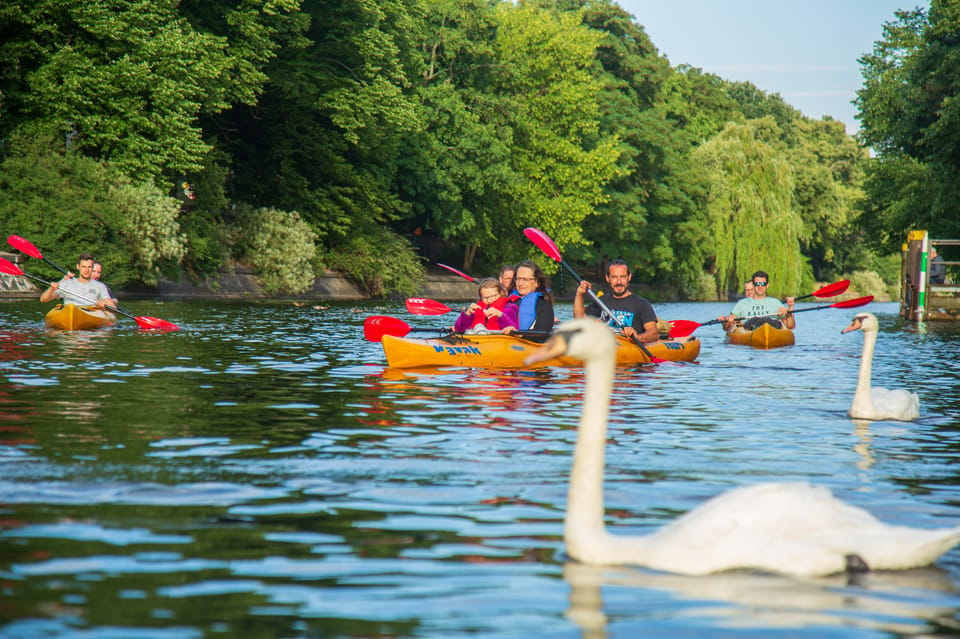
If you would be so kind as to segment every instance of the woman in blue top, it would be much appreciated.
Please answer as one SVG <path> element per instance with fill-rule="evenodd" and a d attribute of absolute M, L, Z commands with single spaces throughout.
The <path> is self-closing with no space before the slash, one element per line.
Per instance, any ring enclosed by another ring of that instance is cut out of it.
<path fill-rule="evenodd" d="M 504 332 L 516 332 L 535 331 L 543 334 L 537 335 L 528 335 L 529 339 L 539 342 L 545 341 L 548 333 L 553 330 L 554 320 L 553 298 L 548 289 L 546 277 L 540 268 L 532 261 L 525 261 L 518 264 L 515 272 L 514 283 L 519 297 L 516 301 L 518 308 L 518 330 L 511 327 L 503 328 Z"/>

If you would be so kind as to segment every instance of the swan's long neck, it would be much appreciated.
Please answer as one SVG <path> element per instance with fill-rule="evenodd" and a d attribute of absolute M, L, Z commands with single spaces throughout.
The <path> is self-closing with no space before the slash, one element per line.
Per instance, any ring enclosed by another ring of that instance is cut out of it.
<path fill-rule="evenodd" d="M 859 368 L 857 385 L 852 404 L 848 413 L 851 417 L 872 419 L 876 413 L 872 395 L 871 381 L 872 359 L 877 338 L 876 331 L 863 330 L 864 339 Z"/>
<path fill-rule="evenodd" d="M 878 333 L 874 331 L 864 331 L 864 339 L 858 375 L 858 379 L 855 397 L 859 398 L 863 396 L 870 398 L 871 394 L 871 382 L 872 360 Z"/>
<path fill-rule="evenodd" d="M 606 536 L 604 521 L 605 511 L 603 493 L 605 458 L 604 450 L 606 441 L 609 409 L 614 373 L 614 363 L 611 356 L 596 358 L 585 365 L 586 385 L 570 481 L 564 531 L 568 553 L 580 559 L 593 542 L 602 541 Z"/>

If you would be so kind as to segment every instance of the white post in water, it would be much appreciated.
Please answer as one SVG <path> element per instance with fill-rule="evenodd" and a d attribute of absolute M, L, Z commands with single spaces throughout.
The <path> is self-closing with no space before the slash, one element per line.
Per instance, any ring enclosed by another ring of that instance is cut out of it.
<path fill-rule="evenodd" d="M 928 277 L 928 269 L 929 233 L 926 231 L 922 231 L 921 252 L 921 263 L 917 293 L 918 294 L 917 321 L 923 322 L 925 318 L 926 296 L 926 292 Z"/>

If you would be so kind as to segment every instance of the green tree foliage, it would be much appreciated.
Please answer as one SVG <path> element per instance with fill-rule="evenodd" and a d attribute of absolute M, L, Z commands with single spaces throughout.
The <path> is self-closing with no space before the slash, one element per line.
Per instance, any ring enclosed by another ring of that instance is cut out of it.
<path fill-rule="evenodd" d="M 597 50 L 598 78 L 603 87 L 599 100 L 601 112 L 601 129 L 620 140 L 618 163 L 621 172 L 605 188 L 607 201 L 598 206 L 598 214 L 585 220 L 584 235 L 592 241 L 587 250 L 575 252 L 581 259 L 595 263 L 618 256 L 632 264 L 637 281 L 676 283 L 686 294 L 696 294 L 698 277 L 703 265 L 703 225 L 699 219 L 697 200 L 701 187 L 689 162 L 691 145 L 690 137 L 672 116 L 663 98 L 673 73 L 666 59 L 660 56 L 643 30 L 617 5 L 607 2 L 585 3 L 584 22 L 605 35 Z"/>
<path fill-rule="evenodd" d="M 863 265 L 866 256 L 863 243 L 856 241 L 860 233 L 855 223 L 863 196 L 862 186 L 868 157 L 866 151 L 850 136 L 846 134 L 843 124 L 829 118 L 814 120 L 805 117 L 784 102 L 779 95 L 766 94 L 749 83 L 731 83 L 728 91 L 745 116 L 753 119 L 771 117 L 776 121 L 775 137 L 767 141 L 785 154 L 794 175 L 794 204 L 803 221 L 801 247 L 812 268 L 814 276 L 821 280 L 834 279 L 848 269 Z"/>
<path fill-rule="evenodd" d="M 383 227 L 374 226 L 364 231 L 353 234 L 341 245 L 334 247 L 330 254 L 326 259 L 330 267 L 349 275 L 362 291 L 371 296 L 380 296 L 393 290 L 405 295 L 413 295 L 423 284 L 423 268 L 419 259 L 408 240 Z"/>
<path fill-rule="evenodd" d="M 736 103 L 738 111 L 747 119 L 757 119 L 768 116 L 773 117 L 780 131 L 780 137 L 787 145 L 792 146 L 797 145 L 799 134 L 796 126 L 804 119 L 800 112 L 786 103 L 778 94 L 768 94 L 749 82 L 725 82 L 725 93 Z"/>
<path fill-rule="evenodd" d="M 95 251 L 106 260 L 111 284 L 133 279 L 155 282 L 165 269 L 179 267 L 195 278 L 210 274 L 229 260 L 259 256 L 266 289 L 298 291 L 321 259 L 350 274 L 371 294 L 414 289 L 423 271 L 419 260 L 402 236 L 417 229 L 463 251 L 464 266 L 485 268 L 531 256 L 547 264 L 520 232 L 526 226 L 540 227 L 555 239 L 566 257 L 591 267 L 618 255 L 630 261 L 638 281 L 673 287 L 680 295 L 699 296 L 705 287 L 704 270 L 719 275 L 718 288 L 739 288 L 740 280 L 761 265 L 791 294 L 808 262 L 819 277 L 877 263 L 860 239 L 875 230 L 893 243 L 917 209 L 931 221 L 957 199 L 951 76 L 956 63 L 951 38 L 956 9 L 936 0 L 929 14 L 903 13 L 867 64 L 868 87 L 861 97 L 867 136 L 882 155 L 869 175 L 868 215 L 857 218 L 867 157 L 837 122 L 808 120 L 777 96 L 685 66 L 672 68 L 640 26 L 612 0 L 141 0 L 12 0 L 0 4 L 0 182 L 2 220 L 52 245 Z M 778 253 L 757 252 L 764 242 L 786 248 Z M 185 182 L 196 197 L 183 197 Z M 919 184 L 922 197 L 906 192 Z"/>
<path fill-rule="evenodd" d="M 194 30 L 172 3 L 160 0 L 100 2 L 84 0 L 9 0 L 0 11 L 0 80 L 11 117 L 2 126 L 7 132 L 26 121 L 47 123 L 69 135 L 71 145 L 89 156 L 108 160 L 132 178 L 156 180 L 160 176 L 198 170 L 209 147 L 196 120 L 201 110 L 219 111 L 235 100 L 251 101 L 265 78 L 246 64 L 236 65 L 226 39 Z"/>
<path fill-rule="evenodd" d="M 189 278 L 199 280 L 227 265 L 236 245 L 236 223 L 234 219 L 235 208 L 227 192 L 230 180 L 229 162 L 223 150 L 217 147 L 206 156 L 204 169 L 188 178 L 184 175 L 177 183 L 178 188 L 175 193 L 182 203 L 180 221 L 181 227 L 187 239 L 187 253 L 181 264 Z M 188 185 L 185 193 L 183 183 Z"/>
<path fill-rule="evenodd" d="M 103 262 L 107 279 L 114 287 L 134 280 L 156 285 L 160 276 L 184 256 L 185 242 L 177 222 L 180 202 L 166 195 L 150 182 L 132 180 L 116 167 L 84 156 L 76 151 L 65 151 L 55 135 L 36 130 L 12 135 L 8 142 L 10 151 L 0 166 L 0 228 L 25 237 L 43 249 L 45 255 L 64 266 L 72 266 L 80 252 L 91 252 Z"/>
<path fill-rule="evenodd" d="M 842 123 L 828 120 L 816 121 L 804 118 L 796 120 L 793 126 L 799 134 L 788 152 L 795 179 L 795 202 L 803 222 L 801 246 L 812 267 L 815 276 L 820 280 L 834 279 L 849 269 L 863 266 L 865 257 L 864 244 L 860 242 L 861 232 L 857 224 L 864 195 L 863 186 L 868 158 L 866 150 L 847 134 Z"/>
<path fill-rule="evenodd" d="M 804 264 L 799 245 L 803 222 L 793 206 L 794 177 L 788 159 L 768 142 L 779 136 L 779 129 L 771 116 L 741 124 L 731 124 L 695 152 L 695 158 L 707 173 L 709 184 L 708 211 L 714 268 L 719 294 L 725 299 L 727 290 L 736 290 L 755 270 L 762 269 L 771 274 L 772 294 L 791 295 L 800 288 Z"/>
<path fill-rule="evenodd" d="M 297 212 L 265 208 L 253 209 L 244 205 L 238 213 L 241 221 L 242 235 L 242 245 L 246 258 L 253 266 L 260 285 L 266 293 L 300 293 L 309 289 L 315 280 L 314 262 L 317 253 L 315 244 L 316 234 Z"/>
<path fill-rule="evenodd" d="M 497 219 L 509 216 L 512 206 L 509 188 L 515 177 L 510 161 L 512 134 L 508 96 L 501 96 L 492 90 L 492 76 L 498 70 L 493 43 L 496 27 L 496 5 L 488 0 L 431 0 L 427 5 L 422 74 L 417 91 L 425 127 L 404 138 L 397 184 L 399 191 L 412 208 L 403 226 L 407 231 L 417 227 L 431 230 L 446 240 L 465 246 L 464 267 L 469 269 L 478 249 L 482 246 L 492 261 L 504 256 L 495 226 Z"/>
<path fill-rule="evenodd" d="M 668 78 L 661 97 L 668 118 L 679 126 L 691 147 L 705 143 L 718 133 L 730 122 L 742 122 L 746 119 L 740 107 L 729 90 L 730 85 L 720 77 L 686 65 L 679 65 Z"/>
<path fill-rule="evenodd" d="M 296 211 L 313 226 L 320 240 L 331 246 L 372 224 L 387 224 L 407 209 L 393 190 L 401 138 L 421 129 L 420 116 L 409 79 L 419 74 L 420 3 L 397 0 L 305 0 L 302 10 L 310 23 L 302 38 L 281 49 L 266 69 L 271 80 L 254 109 L 240 106 L 212 119 L 210 129 L 217 132 L 217 145 L 231 156 L 233 196 L 242 202 Z"/>
<path fill-rule="evenodd" d="M 416 213 L 426 218 L 424 226 L 466 247 L 466 268 L 479 248 L 492 263 L 535 254 L 520 232 L 526 226 L 539 226 L 562 246 L 583 243 L 582 223 L 605 198 L 603 187 L 616 173 L 617 141 L 599 130 L 598 94 L 601 88 L 590 70 L 600 34 L 582 26 L 579 13 L 555 13 L 534 5 L 480 4 L 462 7 L 456 3 L 438 2 L 428 41 L 424 86 L 420 93 L 429 124 L 423 138 L 410 141 L 413 152 L 401 181 L 408 196 L 422 201 Z"/>
<path fill-rule="evenodd" d="M 873 51 L 860 59 L 864 84 L 856 98 L 861 124 L 861 137 L 881 158 L 915 151 L 920 133 L 914 117 L 913 105 L 921 101 L 921 86 L 916 82 L 918 58 L 922 49 L 927 17 L 923 11 L 917 10 L 908 12 L 896 12 L 896 19 L 884 25 L 882 40 L 874 44 Z"/>
<path fill-rule="evenodd" d="M 862 226 L 870 238 L 888 251 L 895 251 L 911 228 L 926 228 L 937 237 L 960 237 L 960 217 L 956 213 L 956 204 L 960 199 L 960 107 L 958 101 L 960 66 L 960 5 L 952 1 L 932 0 L 928 14 L 921 10 L 897 12 L 894 20 L 885 24 L 883 39 L 875 44 L 872 52 L 861 59 L 864 86 L 858 93 L 857 104 L 862 125 L 861 139 L 874 149 L 877 157 L 870 168 L 866 186 L 868 196 Z"/>
<path fill-rule="evenodd" d="M 594 53 L 601 37 L 599 33 L 583 26 L 579 13 L 554 13 L 531 6 L 498 5 L 498 28 L 495 42 L 500 71 L 495 77 L 495 90 L 511 95 L 513 143 L 510 160 L 514 171 L 521 179 L 510 186 L 515 205 L 500 230 L 501 241 L 520 236 L 518 232 L 523 226 L 535 226 L 548 233 L 561 248 L 583 244 L 583 223 L 606 198 L 604 188 L 619 172 L 616 162 L 619 152 L 618 140 L 600 131 L 598 96 L 601 86 L 591 72 Z"/>
<path fill-rule="evenodd" d="M 253 104 L 267 78 L 262 67 L 274 54 L 289 22 L 284 17 L 299 5 L 299 0 L 242 0 L 235 6 L 202 4 L 223 26 L 223 35 L 192 25 L 191 2 L 172 3 L 160 0 L 97 2 L 85 0 L 11 0 L 0 5 L 0 88 L 4 101 L 0 137 L 8 140 L 40 130 L 55 132 L 71 151 L 65 155 L 51 147 L 51 159 L 61 155 L 60 169 L 81 171 L 63 180 L 82 185 L 94 179 L 80 155 L 101 162 L 114 184 L 100 187 L 100 193 L 111 190 L 124 207 L 108 204 L 100 209 L 117 215 L 107 223 L 93 217 L 95 231 L 112 231 L 104 238 L 91 233 L 84 205 L 68 203 L 36 230 L 51 237 L 88 238 L 81 248 L 96 251 L 105 261 L 113 285 L 132 278 L 149 283 L 157 281 L 159 262 L 185 257 L 176 218 L 180 203 L 167 199 L 166 192 L 189 173 L 204 173 L 202 197 L 189 208 L 193 215 L 185 221 L 191 254 L 186 263 L 207 272 L 218 268 L 226 253 L 221 229 L 225 172 L 210 160 L 212 147 L 199 123 L 201 114 L 214 114 L 234 104 Z M 13 205 L 23 207 L 22 193 L 9 193 Z M 139 264 L 143 272 L 127 272 L 126 265 Z M 122 250 L 129 256 L 110 258 Z"/>

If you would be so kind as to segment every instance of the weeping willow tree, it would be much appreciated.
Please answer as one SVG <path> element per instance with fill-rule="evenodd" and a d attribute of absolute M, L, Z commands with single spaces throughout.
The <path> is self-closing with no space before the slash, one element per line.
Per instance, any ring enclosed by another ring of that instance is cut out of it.
<path fill-rule="evenodd" d="M 757 270 L 765 270 L 771 277 L 771 296 L 795 295 L 801 284 L 805 262 L 800 249 L 802 219 L 793 206 L 794 182 L 792 170 L 786 158 L 765 140 L 775 140 L 776 124 L 771 116 L 756 120 L 730 124 L 695 152 L 695 159 L 707 177 L 709 190 L 707 207 L 709 230 L 708 235 L 712 241 L 713 268 L 719 296 L 724 299 L 728 290 L 736 290 Z"/>

